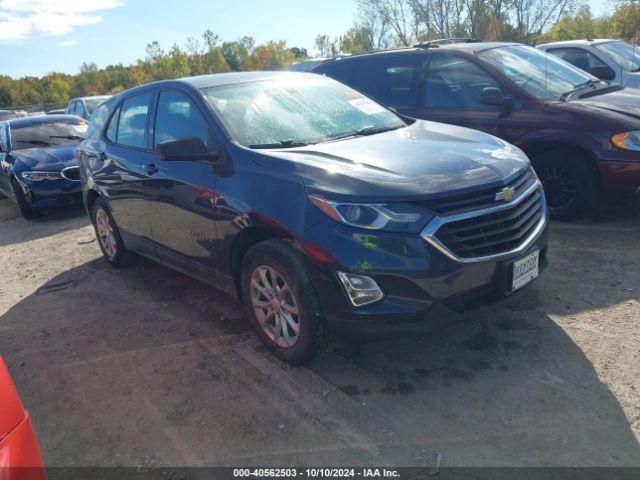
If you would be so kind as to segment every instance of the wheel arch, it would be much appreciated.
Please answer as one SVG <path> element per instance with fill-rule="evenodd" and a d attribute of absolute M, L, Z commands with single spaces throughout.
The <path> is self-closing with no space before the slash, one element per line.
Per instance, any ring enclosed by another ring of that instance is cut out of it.
<path fill-rule="evenodd" d="M 291 242 L 291 237 L 281 231 L 275 230 L 263 225 L 252 225 L 241 230 L 235 237 L 231 250 L 231 269 L 236 295 L 242 303 L 241 269 L 244 258 L 247 252 L 256 245 L 265 241 L 277 239 Z"/>
<path fill-rule="evenodd" d="M 538 154 L 549 152 L 572 152 L 584 158 L 587 164 L 596 178 L 598 187 L 602 190 L 604 184 L 602 176 L 597 164 L 597 157 L 588 148 L 568 141 L 556 140 L 538 140 L 518 145 L 531 160 L 535 168 L 535 163 L 534 159 Z"/>

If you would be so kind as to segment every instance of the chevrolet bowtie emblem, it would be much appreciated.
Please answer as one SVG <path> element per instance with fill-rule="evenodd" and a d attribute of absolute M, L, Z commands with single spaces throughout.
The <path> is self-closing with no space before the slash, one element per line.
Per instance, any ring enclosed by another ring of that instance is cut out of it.
<path fill-rule="evenodd" d="M 516 194 L 516 192 L 514 188 L 510 187 L 506 187 L 500 191 L 495 194 L 495 201 L 503 201 L 507 202 L 514 198 Z"/>

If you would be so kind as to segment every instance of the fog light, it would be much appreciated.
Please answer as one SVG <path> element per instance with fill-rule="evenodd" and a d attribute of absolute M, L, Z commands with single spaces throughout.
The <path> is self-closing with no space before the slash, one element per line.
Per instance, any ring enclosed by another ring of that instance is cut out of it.
<path fill-rule="evenodd" d="M 374 303 L 380 300 L 384 297 L 384 294 L 373 278 L 366 276 L 343 272 L 338 272 L 338 276 L 344 287 L 348 295 L 351 302 L 354 306 L 359 307 Z"/>

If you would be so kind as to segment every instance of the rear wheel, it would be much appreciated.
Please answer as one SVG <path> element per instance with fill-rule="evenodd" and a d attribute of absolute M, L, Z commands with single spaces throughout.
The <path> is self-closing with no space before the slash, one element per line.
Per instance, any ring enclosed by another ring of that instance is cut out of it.
<path fill-rule="evenodd" d="M 327 323 L 321 311 L 320 305 L 309 276 L 304 266 L 293 250 L 282 241 L 270 240 L 254 246 L 245 256 L 242 267 L 241 276 L 243 300 L 253 327 L 264 344 L 278 358 L 294 366 L 303 365 L 315 359 L 327 349 L 329 341 L 329 335 Z"/>
<path fill-rule="evenodd" d="M 131 264 L 133 253 L 126 249 L 123 242 L 118 228 L 105 203 L 101 198 L 97 198 L 92 207 L 92 219 L 99 245 L 105 259 L 111 264 L 117 267 L 123 267 Z"/>
<path fill-rule="evenodd" d="M 552 218 L 562 220 L 569 220 L 578 216 L 595 204 L 598 196 L 597 179 L 585 156 L 576 152 L 564 150 L 559 150 L 540 153 L 532 158 L 533 165 L 544 187 L 549 211 Z"/>
<path fill-rule="evenodd" d="M 30 204 L 22 188 L 14 177 L 11 182 L 15 198 L 20 212 L 24 218 L 29 220 L 37 218 L 41 216 L 40 212 L 33 208 Z"/>

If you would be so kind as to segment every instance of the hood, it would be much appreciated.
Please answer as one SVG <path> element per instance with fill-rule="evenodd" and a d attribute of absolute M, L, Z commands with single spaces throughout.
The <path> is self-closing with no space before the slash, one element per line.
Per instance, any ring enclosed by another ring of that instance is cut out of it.
<path fill-rule="evenodd" d="M 28 168 L 32 170 L 45 171 L 58 171 L 64 168 L 78 165 L 76 155 L 77 146 L 70 146 L 43 148 L 35 148 L 11 151 L 11 155 L 17 159 Z"/>
<path fill-rule="evenodd" d="M 640 127 L 640 90 L 629 88 L 625 88 L 614 92 L 604 94 L 571 101 L 563 103 L 570 108 L 577 107 L 583 110 L 587 110 L 604 120 L 615 121 L 623 126 L 635 129 Z"/>
<path fill-rule="evenodd" d="M 386 199 L 391 200 L 425 199 L 469 191 L 482 187 L 499 185 L 529 164 L 528 159 L 519 149 L 493 136 L 469 129 L 435 122 L 417 121 L 410 126 L 386 133 L 320 144 L 299 148 L 264 152 L 267 155 L 290 161 L 291 166 L 303 181 L 308 191 L 328 195 L 336 199 L 345 200 L 350 197 L 358 197 L 359 201 Z"/>
<path fill-rule="evenodd" d="M 626 78 L 623 77 L 625 82 L 624 86 L 628 88 L 640 89 L 640 72 L 629 72 L 626 74 Z M 640 95 L 640 91 L 635 91 L 637 92 L 635 93 Z"/>

